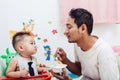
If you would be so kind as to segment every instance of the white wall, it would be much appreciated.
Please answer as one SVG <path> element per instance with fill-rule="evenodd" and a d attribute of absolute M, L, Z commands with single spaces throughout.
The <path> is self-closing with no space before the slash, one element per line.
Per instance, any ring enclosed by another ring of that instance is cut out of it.
<path fill-rule="evenodd" d="M 93 34 L 98 35 L 100 37 L 104 38 L 112 47 L 115 46 L 120 46 L 120 24 L 96 24 L 95 26 L 94 24 L 93 33 Z"/>
<path fill-rule="evenodd" d="M 73 48 L 73 44 L 69 44 L 67 41 L 67 40 L 63 34 L 65 28 L 60 26 L 59 25 L 59 7 L 58 0 L 21 0 L 0 0 L 0 37 L 0 55 L 5 54 L 5 50 L 7 47 L 10 48 L 10 51 L 14 51 L 11 44 L 11 40 L 9 37 L 9 31 L 12 30 L 21 30 L 22 26 L 23 26 L 22 23 L 24 22 L 28 22 L 29 19 L 33 19 L 35 21 L 35 25 L 34 32 L 40 37 L 43 39 L 47 37 L 48 41 L 49 42 L 45 43 L 41 40 L 41 41 L 36 40 L 38 48 L 38 51 L 36 55 L 35 55 L 41 63 L 45 63 L 49 64 L 53 63 L 53 61 L 49 62 L 46 62 L 45 59 L 43 46 L 47 44 L 51 46 L 52 52 L 52 54 L 54 54 L 57 47 L 63 47 L 66 51 L 68 55 L 69 58 L 73 61 L 74 61 Z M 120 45 L 120 31 L 119 33 L 120 28 L 120 24 L 97 24 L 94 26 L 93 33 L 94 34 L 95 34 L 101 37 L 102 37 L 112 45 L 110 46 L 119 45 Z M 58 32 L 58 34 L 54 35 L 51 32 L 52 29 L 56 29 Z M 48 21 L 50 21 L 53 23 L 49 25 L 48 22 Z"/>
<path fill-rule="evenodd" d="M 63 34 L 64 32 L 64 27 L 59 26 L 59 17 L 58 0 L 23 0 L 0 0 L 0 22 L 1 20 L 0 27 L 0 55 L 5 54 L 6 54 L 5 52 L 6 48 L 9 48 L 11 52 L 14 52 L 14 50 L 11 43 L 11 39 L 9 37 L 9 31 L 12 30 L 20 31 L 21 30 L 23 26 L 22 23 L 24 22 L 29 23 L 27 22 L 31 19 L 33 19 L 35 23 L 35 26 L 33 32 L 39 35 L 37 36 L 41 38 L 41 40 L 36 40 L 38 48 L 38 51 L 35 56 L 36 56 L 41 63 L 44 63 L 49 64 L 54 63 L 54 60 L 52 56 L 51 57 L 51 63 L 49 60 L 49 62 L 45 60 L 46 57 L 44 55 L 45 52 L 43 46 L 46 45 L 50 45 L 52 53 L 53 54 L 54 54 L 57 47 L 62 47 L 70 54 L 72 53 L 72 49 L 70 49 L 72 44 L 68 44 L 67 40 Z M 57 34 L 53 35 L 51 31 L 53 30 L 51 29 L 55 29 L 59 32 Z M 43 42 L 43 39 L 46 38 L 48 39 L 48 42 L 46 43 Z M 73 56 L 69 56 L 72 60 L 73 60 Z M 48 24 L 49 21 L 53 22 L 51 23 L 53 24 Z M 68 47 L 69 45 L 69 49 Z"/>

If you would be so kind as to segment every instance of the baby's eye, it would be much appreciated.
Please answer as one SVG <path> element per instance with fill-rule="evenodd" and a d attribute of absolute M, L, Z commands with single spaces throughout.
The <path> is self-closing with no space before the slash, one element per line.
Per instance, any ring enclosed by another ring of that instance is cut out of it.
<path fill-rule="evenodd" d="M 35 43 L 29 43 L 33 45 Z"/>
<path fill-rule="evenodd" d="M 30 43 L 33 45 L 35 45 L 35 42 Z"/>

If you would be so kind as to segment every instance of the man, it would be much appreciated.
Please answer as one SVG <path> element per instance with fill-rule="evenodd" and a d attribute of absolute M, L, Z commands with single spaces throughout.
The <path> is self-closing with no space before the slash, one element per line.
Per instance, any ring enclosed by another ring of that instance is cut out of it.
<path fill-rule="evenodd" d="M 81 80 L 119 80 L 119 74 L 117 62 L 112 49 L 107 43 L 100 38 L 94 35 L 91 35 L 93 26 L 93 19 L 92 14 L 88 11 L 84 9 L 80 8 L 76 8 L 78 9 L 72 9 L 69 14 L 69 16 L 67 20 L 65 33 L 68 39 L 68 42 L 73 43 L 75 43 L 74 48 L 75 59 L 75 63 L 72 62 L 68 59 L 66 54 L 62 48 L 58 48 L 56 51 L 57 57 L 65 64 L 67 64 L 67 68 L 73 73 L 79 75 L 79 76 L 82 75 L 82 76 Z M 71 80 L 69 76 L 68 76 L 64 70 L 63 71 L 63 75 L 59 75 L 53 72 L 52 73 L 53 75 L 61 80 Z"/>

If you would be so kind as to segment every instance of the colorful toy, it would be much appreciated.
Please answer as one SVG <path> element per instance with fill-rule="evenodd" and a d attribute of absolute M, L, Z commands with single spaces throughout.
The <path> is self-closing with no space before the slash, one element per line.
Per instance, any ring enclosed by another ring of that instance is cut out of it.
<path fill-rule="evenodd" d="M 4 76 L 3 71 L 4 73 L 4 67 L 2 61 L 0 59 L 0 76 Z"/>
<path fill-rule="evenodd" d="M 42 67 L 40 68 L 45 67 L 46 67 L 44 64 L 40 64 L 39 67 Z"/>
<path fill-rule="evenodd" d="M 51 50 L 50 46 L 48 45 L 44 46 L 43 46 L 45 51 L 46 51 L 45 55 L 47 56 L 46 60 L 50 60 Z"/>
<path fill-rule="evenodd" d="M 7 49 L 6 47 L 6 54 L 8 55 L 2 55 L 1 58 L 6 60 L 6 69 L 5 67 L 4 76 L 5 74 L 9 64 L 12 59 L 13 58 L 17 55 L 19 54 L 17 52 L 13 53 L 10 52 L 8 47 Z"/>

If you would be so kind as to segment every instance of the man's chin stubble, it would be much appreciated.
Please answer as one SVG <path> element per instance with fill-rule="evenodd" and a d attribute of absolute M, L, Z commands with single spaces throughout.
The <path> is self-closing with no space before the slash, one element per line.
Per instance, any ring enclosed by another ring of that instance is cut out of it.
<path fill-rule="evenodd" d="M 67 41 L 70 43 L 75 43 L 77 41 Z"/>

